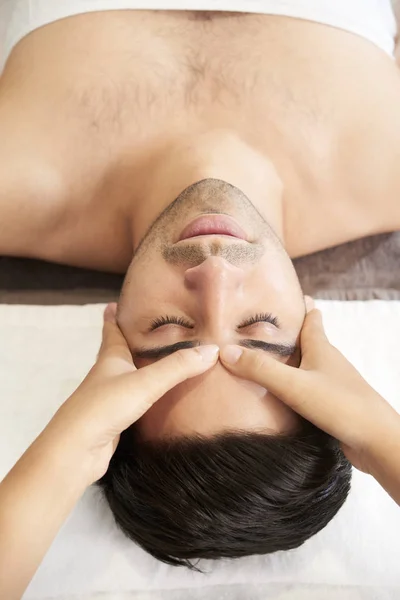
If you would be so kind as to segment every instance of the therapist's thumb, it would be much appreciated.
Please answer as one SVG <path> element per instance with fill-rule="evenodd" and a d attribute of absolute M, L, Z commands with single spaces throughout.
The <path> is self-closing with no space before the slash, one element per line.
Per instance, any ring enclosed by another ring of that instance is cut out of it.
<path fill-rule="evenodd" d="M 314 309 L 307 313 L 300 336 L 301 363 L 299 368 L 289 366 L 261 350 L 244 348 L 237 346 L 224 346 L 220 352 L 220 360 L 228 370 L 237 376 L 253 381 L 266 388 L 292 408 L 296 410 L 304 403 L 304 398 L 309 396 L 313 384 L 310 375 L 311 371 L 319 370 L 321 364 L 323 364 L 329 342 L 324 331 L 321 311 Z"/>
<path fill-rule="evenodd" d="M 303 377 L 306 373 L 297 368 L 289 366 L 270 356 L 263 351 L 258 349 L 249 349 L 238 346 L 226 346 L 220 349 L 220 359 L 222 363 L 232 374 L 254 382 L 265 388 L 283 401 L 288 405 L 295 409 L 296 399 L 304 388 L 305 382 Z"/>

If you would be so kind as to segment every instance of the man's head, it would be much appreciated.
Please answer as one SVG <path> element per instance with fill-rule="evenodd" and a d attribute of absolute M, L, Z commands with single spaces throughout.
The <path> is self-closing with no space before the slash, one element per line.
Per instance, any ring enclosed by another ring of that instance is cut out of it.
<path fill-rule="evenodd" d="M 326 525 L 343 503 L 349 490 L 350 466 L 332 439 L 307 423 L 261 386 L 234 376 L 218 362 L 212 369 L 175 387 L 155 404 L 135 425 L 124 433 L 102 484 L 117 521 L 126 534 L 159 559 L 175 564 L 187 564 L 188 559 L 200 557 L 232 557 L 295 548 Z M 278 237 L 260 213 L 240 190 L 220 180 L 207 179 L 190 186 L 160 214 L 137 247 L 123 287 L 119 307 L 118 322 L 130 346 L 137 368 L 141 367 L 180 347 L 199 344 L 246 344 L 271 352 L 276 359 L 298 367 L 300 360 L 299 337 L 305 314 L 304 296 L 291 261 Z M 179 241 L 183 229 L 201 214 L 229 214 L 245 232 L 247 240 L 211 234 Z M 170 350 L 153 350 L 170 346 Z"/>

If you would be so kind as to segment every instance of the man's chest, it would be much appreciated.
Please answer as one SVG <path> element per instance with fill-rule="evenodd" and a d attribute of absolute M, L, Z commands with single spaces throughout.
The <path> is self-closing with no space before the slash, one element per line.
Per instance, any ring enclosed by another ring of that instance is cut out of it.
<path fill-rule="evenodd" d="M 182 133 L 224 128 L 231 129 L 273 161 L 284 184 L 289 252 L 295 256 L 337 243 L 370 233 L 376 214 L 389 213 L 396 188 L 397 156 L 389 150 L 400 146 L 400 89 L 396 67 L 369 43 L 337 30 L 294 20 L 253 15 L 193 16 L 139 15 L 136 27 L 131 19 L 109 14 L 90 18 L 57 23 L 35 36 L 33 47 L 29 49 L 29 38 L 21 44 L 12 79 L 15 99 L 10 113 L 15 122 L 29 122 L 27 148 L 35 147 L 35 160 L 53 168 L 64 189 L 59 209 L 66 218 L 60 219 L 57 237 L 87 238 L 87 228 L 97 231 L 93 239 L 102 241 L 112 213 L 127 211 L 135 202 L 135 181 L 142 169 L 162 151 L 164 144 Z M 386 179 L 376 174 L 376 157 L 381 161 L 387 153 L 391 158 L 384 168 Z M 34 51 L 34 71 L 28 76 L 29 50 Z M 375 206 L 376 195 L 388 197 L 385 208 Z M 110 244 L 120 227 L 122 223 L 106 233 Z M 347 213 L 353 222 L 344 233 L 342 222 Z M 55 47 L 49 64 L 47 48 Z M 364 221 L 356 223 L 359 212 L 364 213 Z M 83 251 L 96 253 L 94 240 L 92 248 Z M 376 84 L 371 88 L 371 72 Z M 383 226 L 376 221 L 377 232 Z"/>

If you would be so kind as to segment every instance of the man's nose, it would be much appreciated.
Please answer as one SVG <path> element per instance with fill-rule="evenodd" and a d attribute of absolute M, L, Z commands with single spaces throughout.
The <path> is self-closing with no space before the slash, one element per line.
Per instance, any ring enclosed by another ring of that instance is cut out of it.
<path fill-rule="evenodd" d="M 241 304 L 241 297 L 244 292 L 244 283 L 245 273 L 243 269 L 235 266 L 222 257 L 208 257 L 208 258 L 196 267 L 189 269 L 185 273 L 185 284 L 188 290 L 194 295 L 200 310 L 198 322 L 203 325 L 203 339 L 205 343 L 215 343 L 221 346 L 228 342 L 229 330 L 226 325 L 231 318 L 231 311 L 233 307 Z"/>
<path fill-rule="evenodd" d="M 244 280 L 245 274 L 243 269 L 235 266 L 222 257 L 214 257 L 209 257 L 200 264 L 195 267 L 186 270 L 185 275 L 185 283 L 188 289 L 196 290 L 198 294 L 206 296 L 210 294 L 224 292 L 231 293 L 241 288 Z"/>

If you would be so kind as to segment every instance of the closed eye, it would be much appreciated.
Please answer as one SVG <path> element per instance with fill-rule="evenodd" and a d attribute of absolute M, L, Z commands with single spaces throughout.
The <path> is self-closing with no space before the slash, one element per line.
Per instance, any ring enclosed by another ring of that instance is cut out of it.
<path fill-rule="evenodd" d="M 193 329 L 195 325 L 193 325 L 182 317 L 169 316 L 165 316 L 159 317 L 152 321 L 150 331 L 153 331 L 167 324 L 175 324 L 189 329 Z M 269 313 L 260 313 L 241 322 L 238 326 L 239 329 L 246 327 L 259 322 L 267 322 L 272 324 L 278 328 L 280 328 L 280 324 L 278 318 Z"/>

